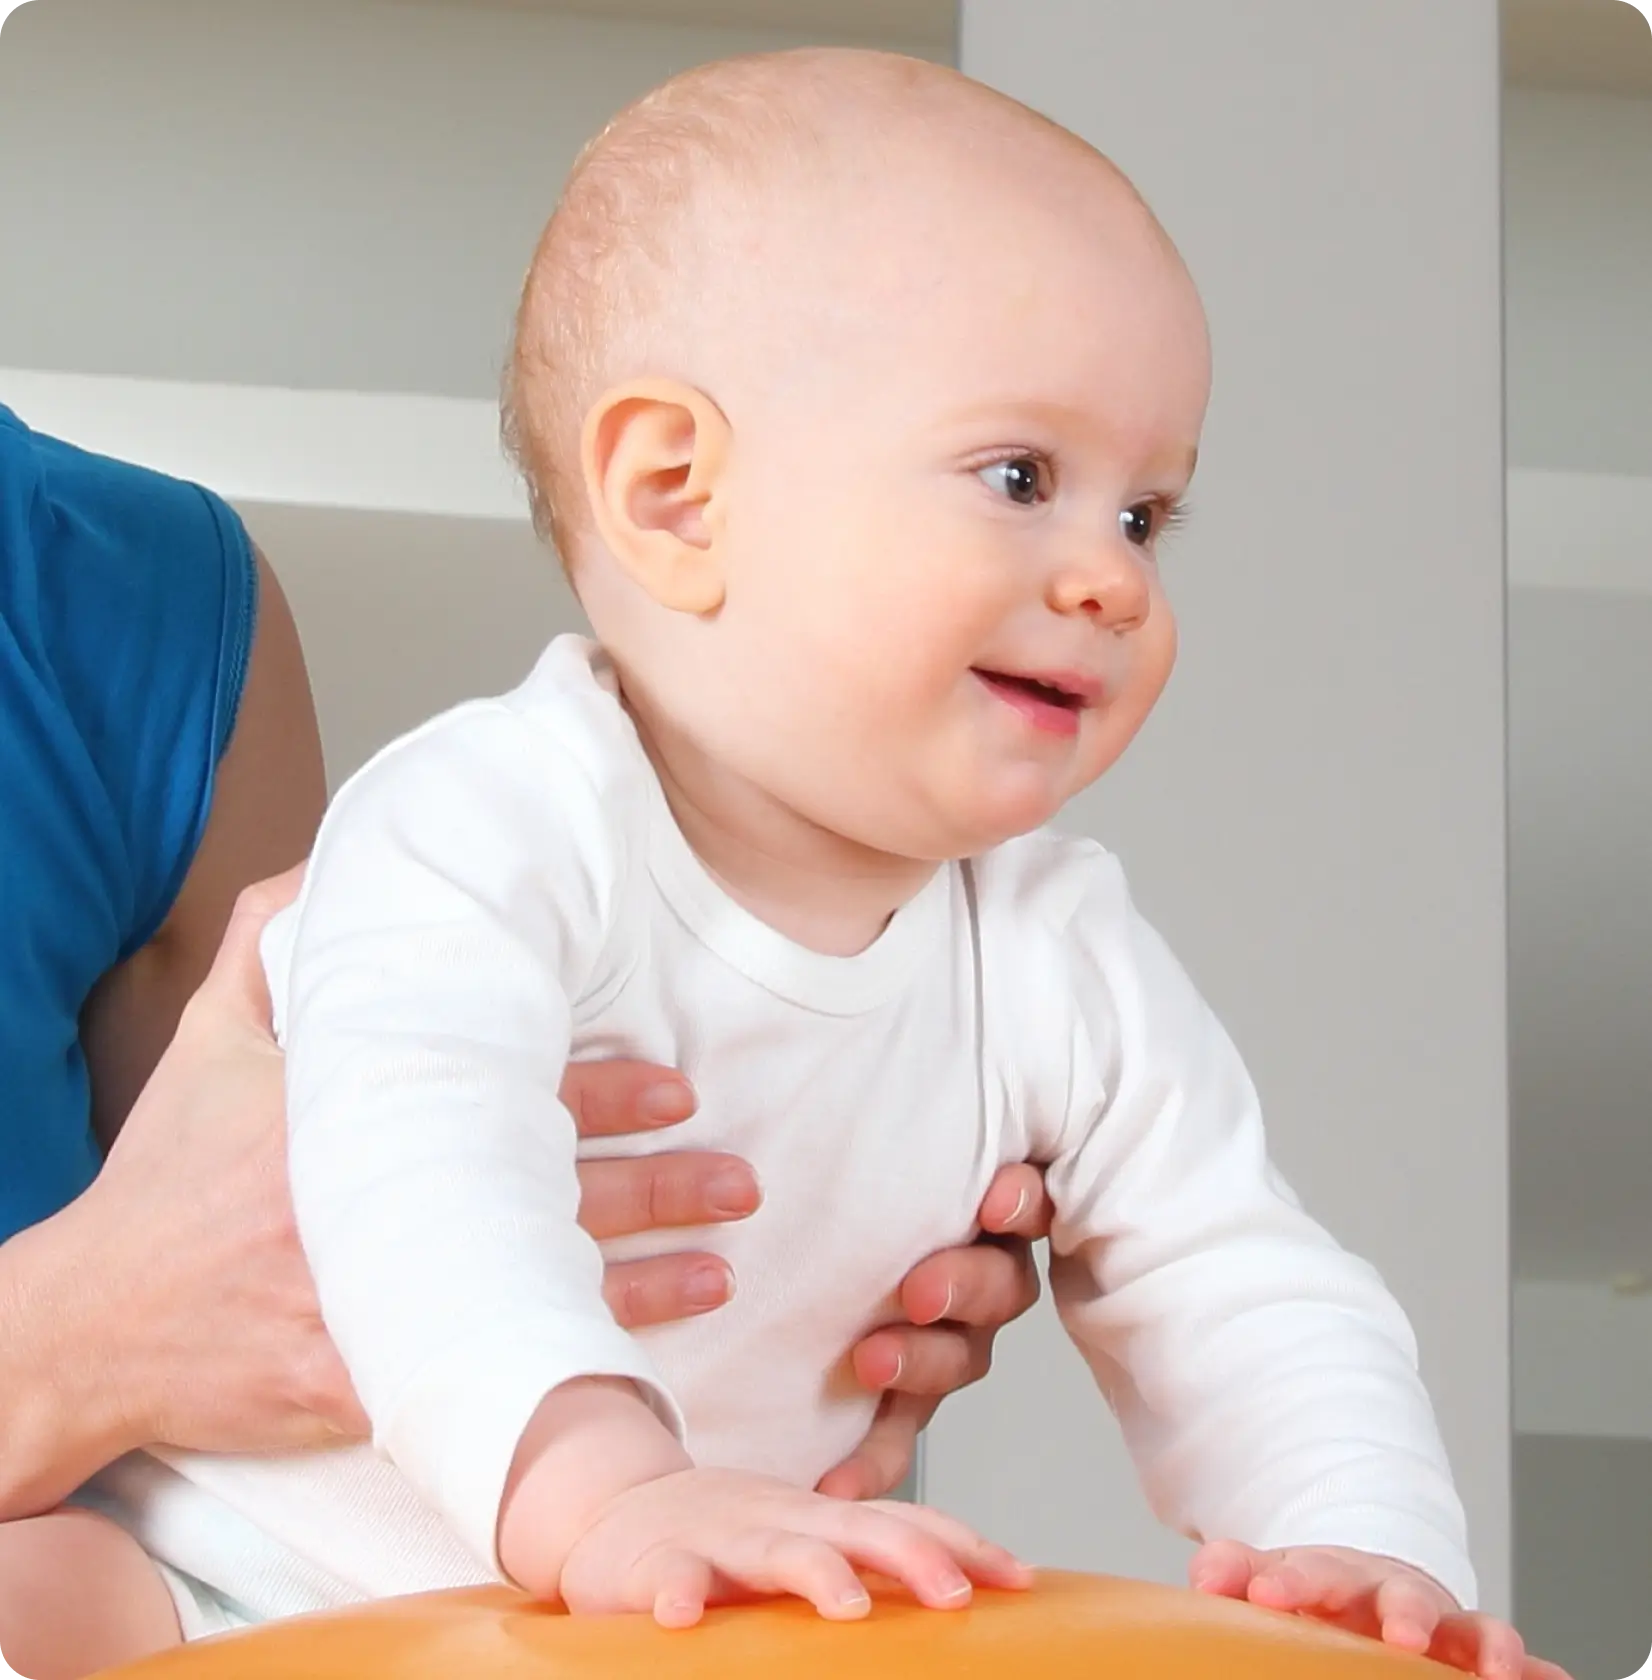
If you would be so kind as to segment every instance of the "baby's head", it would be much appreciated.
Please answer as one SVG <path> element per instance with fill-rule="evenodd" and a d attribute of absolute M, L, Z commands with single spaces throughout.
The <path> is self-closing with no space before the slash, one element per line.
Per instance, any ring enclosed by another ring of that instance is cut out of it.
<path fill-rule="evenodd" d="M 1204 320 L 1194 287 L 1167 237 L 1117 169 L 1069 132 L 954 72 L 892 55 L 821 49 L 730 61 L 687 72 L 622 113 L 581 157 L 537 252 L 522 301 L 506 399 L 507 429 L 535 502 L 654 747 L 698 756 L 818 826 L 879 852 L 930 860 L 971 854 L 1044 822 L 1118 758 L 1158 698 L 1174 660 L 1175 630 L 1157 575 L 1156 547 L 1191 478 L 1210 378 Z"/>

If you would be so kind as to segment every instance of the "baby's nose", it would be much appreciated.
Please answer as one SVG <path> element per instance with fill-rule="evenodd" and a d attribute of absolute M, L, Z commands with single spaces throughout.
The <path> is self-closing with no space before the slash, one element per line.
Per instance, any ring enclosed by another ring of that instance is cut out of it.
<path fill-rule="evenodd" d="M 1067 615 L 1082 614 L 1101 626 L 1123 632 L 1144 623 L 1152 603 L 1148 559 L 1121 537 L 1092 544 L 1066 557 L 1051 577 L 1048 602 L 1053 609 Z"/>

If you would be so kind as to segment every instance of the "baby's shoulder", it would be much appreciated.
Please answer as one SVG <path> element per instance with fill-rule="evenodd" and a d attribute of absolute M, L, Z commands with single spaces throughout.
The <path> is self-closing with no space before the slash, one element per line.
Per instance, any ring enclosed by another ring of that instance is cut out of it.
<path fill-rule="evenodd" d="M 460 702 L 387 744 L 347 780 L 332 802 L 324 829 L 389 811 L 419 827 L 505 824 L 510 831 L 539 844 L 546 829 L 612 844 L 645 818 L 647 765 L 615 692 L 603 687 L 601 655 L 584 639 L 568 635 L 552 641 L 523 682 L 505 693 Z"/>
<path fill-rule="evenodd" d="M 984 1050 L 1008 1099 L 1024 1147 L 1037 1158 L 1048 1158 L 1066 1135 L 1072 1116 L 1093 1112 L 1104 1096 L 1104 1069 L 1129 1009 L 1120 1007 L 1138 988 L 1141 928 L 1118 857 L 1094 840 L 1039 830 L 994 849 L 973 861 L 979 930 Z"/>
<path fill-rule="evenodd" d="M 1037 957 L 1048 962 L 1099 927 L 1129 915 L 1130 898 L 1123 870 L 1116 856 L 1097 840 L 1041 829 L 1005 843 L 971 861 L 983 934 L 1009 961 L 1024 962 Z"/>
<path fill-rule="evenodd" d="M 298 900 L 267 934 L 263 950 L 279 1012 L 280 976 L 302 961 L 309 945 L 345 929 L 384 932 L 420 921 L 455 926 L 473 919 L 510 926 L 539 950 L 560 952 L 582 988 L 630 961 L 646 829 L 646 761 L 616 697 L 602 693 L 587 644 L 553 642 L 524 683 L 506 694 L 462 702 L 385 746 L 341 787 L 323 818 Z"/>

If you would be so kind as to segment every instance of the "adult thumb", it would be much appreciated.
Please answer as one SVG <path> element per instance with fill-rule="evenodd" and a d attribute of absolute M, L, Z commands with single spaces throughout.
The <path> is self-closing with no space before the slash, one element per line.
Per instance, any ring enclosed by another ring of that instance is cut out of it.
<path fill-rule="evenodd" d="M 302 884 L 306 865 L 301 863 L 280 875 L 248 886 L 238 896 L 218 951 L 198 996 L 198 1002 L 212 1004 L 237 1019 L 268 1033 L 271 1020 L 271 1002 L 259 949 L 261 935 L 271 919 L 295 900 Z"/>

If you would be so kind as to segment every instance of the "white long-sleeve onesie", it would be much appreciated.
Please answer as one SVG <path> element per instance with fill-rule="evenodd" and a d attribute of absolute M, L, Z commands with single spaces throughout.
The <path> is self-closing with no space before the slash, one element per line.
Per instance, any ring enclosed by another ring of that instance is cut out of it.
<path fill-rule="evenodd" d="M 1132 908 L 1118 865 L 1100 846 L 1039 833 L 939 873 L 863 955 L 831 958 L 800 948 L 732 903 L 686 848 L 596 649 L 564 637 L 513 694 L 460 707 L 389 748 L 347 785 L 326 817 L 301 899 L 265 947 L 287 1053 L 292 1197 L 327 1321 L 374 1426 L 374 1445 L 269 1460 L 174 1453 L 125 1461 L 101 1481 L 102 1496 L 157 1557 L 263 1617 L 495 1577 L 494 1536 L 503 1483 L 523 1426 L 551 1388 L 583 1374 L 634 1378 L 703 1464 L 751 1467 L 809 1485 L 854 1447 L 874 1412 L 846 1365 L 854 1342 L 896 1316 L 896 1286 L 924 1255 L 969 1238 L 981 1196 L 1001 1163 L 1044 1161 L 1058 1214 L 1049 1271 L 1061 1317 L 1115 1411 L 1158 1515 L 1190 1536 L 1355 1547 L 1408 1560 L 1472 1603 L 1463 1521 L 1404 1317 L 1375 1274 L 1309 1220 L 1268 1162 L 1256 1097 L 1235 1050 L 1174 959 Z M 717 1314 L 631 1336 L 618 1330 L 602 1302 L 600 1249 L 576 1225 L 578 1155 L 660 1147 L 657 1139 L 579 1145 L 557 1092 L 568 1058 L 625 1054 L 683 1069 L 701 1102 L 669 1146 L 733 1150 L 755 1165 L 765 1200 L 745 1223 L 603 1245 L 611 1259 L 694 1244 L 726 1255 L 740 1289 Z"/>

